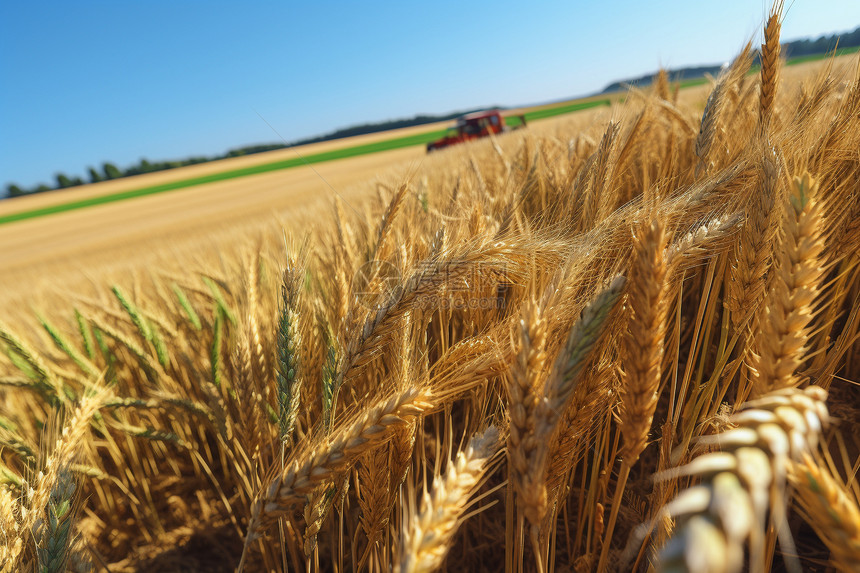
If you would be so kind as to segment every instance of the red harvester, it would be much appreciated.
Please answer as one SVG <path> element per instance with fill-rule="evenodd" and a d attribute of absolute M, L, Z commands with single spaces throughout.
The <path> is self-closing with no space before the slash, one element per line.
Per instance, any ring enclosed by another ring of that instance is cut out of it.
<path fill-rule="evenodd" d="M 505 124 L 505 119 L 499 110 L 491 110 L 467 114 L 459 118 L 455 126 L 449 129 L 445 136 L 440 139 L 427 144 L 427 151 L 429 152 L 452 145 L 504 132 L 513 128 Z M 519 118 L 522 123 L 515 128 L 523 127 L 526 125 L 525 117 L 520 114 Z"/>

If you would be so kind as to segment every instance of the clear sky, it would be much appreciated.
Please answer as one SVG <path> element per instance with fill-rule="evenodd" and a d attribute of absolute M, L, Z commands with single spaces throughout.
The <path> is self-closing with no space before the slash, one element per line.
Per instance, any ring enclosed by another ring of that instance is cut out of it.
<path fill-rule="evenodd" d="M 760 29 L 770 3 L 766 0 L 692 0 L 518 1 L 470 2 L 447 0 L 416 2 L 245 1 L 189 0 L 28 2 L 7 0 L 0 3 L 0 184 L 15 182 L 27 188 L 39 182 L 52 183 L 55 172 L 84 176 L 87 168 L 109 160 L 124 168 L 144 157 L 150 160 L 180 159 L 193 155 L 216 155 L 238 146 L 280 141 L 257 113 L 289 141 L 359 123 L 493 105 L 516 105 L 551 101 L 598 91 L 611 81 L 651 72 L 657 68 L 729 61 L 749 38 L 760 41 Z M 852 30 L 860 24 L 860 0 L 787 0 L 783 40 Z"/>

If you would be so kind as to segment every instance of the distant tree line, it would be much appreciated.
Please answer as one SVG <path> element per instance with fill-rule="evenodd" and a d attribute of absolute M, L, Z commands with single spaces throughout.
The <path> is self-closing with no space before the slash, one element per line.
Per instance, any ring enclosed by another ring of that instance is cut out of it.
<path fill-rule="evenodd" d="M 836 48 L 850 48 L 860 46 L 860 26 L 853 31 L 846 33 L 820 37 L 814 40 L 806 39 L 782 43 L 782 56 L 788 58 L 825 54 L 832 51 Z M 701 77 L 707 74 L 715 76 L 720 72 L 722 66 L 716 65 L 681 68 L 668 71 L 674 81 L 680 81 Z M 639 77 L 614 82 L 605 87 L 601 93 L 610 93 L 626 89 L 630 85 L 644 87 L 650 84 L 654 77 L 653 72 Z M 753 66 L 760 66 L 760 55 L 758 50 L 754 50 Z"/>
<path fill-rule="evenodd" d="M 144 158 L 138 164 L 130 166 L 124 170 L 109 162 L 105 162 L 100 169 L 87 167 L 87 179 L 77 176 L 69 176 L 63 173 L 56 173 L 55 178 L 55 186 L 40 184 L 31 188 L 23 188 L 16 184 L 9 184 L 6 189 L 8 197 L 13 197 L 59 189 L 64 189 L 82 185 L 86 183 L 96 183 L 136 175 L 161 171 L 178 167 L 211 161 L 213 158 L 203 157 L 194 157 L 180 161 L 151 162 Z"/>
<path fill-rule="evenodd" d="M 701 66 L 681 68 L 668 70 L 668 72 L 673 81 L 681 81 L 689 79 L 700 78 L 708 74 L 716 76 L 720 71 L 722 66 L 716 65 L 710 66 Z M 625 90 L 630 86 L 644 87 L 650 85 L 654 78 L 654 72 L 634 78 L 616 81 L 606 86 L 601 93 L 611 93 Z"/>
<path fill-rule="evenodd" d="M 806 39 L 789 42 L 783 45 L 783 53 L 785 57 L 797 57 L 820 54 L 829 52 L 837 48 L 848 48 L 860 46 L 860 26 L 853 31 L 838 35 L 822 36 L 814 40 Z"/>

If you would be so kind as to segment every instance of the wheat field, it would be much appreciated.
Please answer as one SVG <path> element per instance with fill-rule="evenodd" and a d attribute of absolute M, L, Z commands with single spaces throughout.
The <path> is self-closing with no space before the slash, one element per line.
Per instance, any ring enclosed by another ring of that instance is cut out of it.
<path fill-rule="evenodd" d="M 664 71 L 647 90 L 631 89 L 623 104 L 437 153 L 358 186 L 352 193 L 278 221 L 250 220 L 200 244 L 136 243 L 137 265 L 92 264 L 81 280 L 38 266 L 2 305 L 0 340 L 0 571 L 646 571 L 669 572 L 857 571 L 860 566 L 860 431 L 860 58 L 847 56 L 797 68 L 784 67 L 779 48 L 779 7 L 767 19 L 758 70 L 749 44 L 707 89 L 679 92 Z M 51 285 L 26 292 L 37 272 Z"/>

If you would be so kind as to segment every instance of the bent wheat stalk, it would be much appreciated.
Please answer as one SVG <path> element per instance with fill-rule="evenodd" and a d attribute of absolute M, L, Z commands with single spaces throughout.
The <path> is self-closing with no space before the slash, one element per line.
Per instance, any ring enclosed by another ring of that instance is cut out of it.
<path fill-rule="evenodd" d="M 319 486 L 329 481 L 338 473 L 351 466 L 361 454 L 385 442 L 396 429 L 406 424 L 412 418 L 428 411 L 431 405 L 429 393 L 415 389 L 410 389 L 380 402 L 375 406 L 358 413 L 354 420 L 333 433 L 320 445 L 308 444 L 289 461 L 281 471 L 278 467 L 273 476 L 263 488 L 254 505 L 239 570 L 242 570 L 250 543 L 259 537 L 274 519 L 286 514 Z"/>

